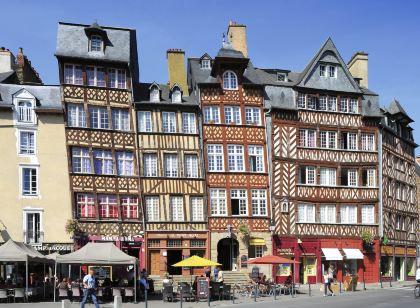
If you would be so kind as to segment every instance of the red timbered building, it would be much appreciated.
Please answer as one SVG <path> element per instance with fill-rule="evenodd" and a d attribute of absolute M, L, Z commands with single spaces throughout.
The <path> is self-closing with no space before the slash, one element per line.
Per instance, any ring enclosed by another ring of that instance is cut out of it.
<path fill-rule="evenodd" d="M 248 271 L 246 262 L 248 259 L 271 253 L 269 172 L 267 164 L 266 129 L 265 131 L 263 87 L 249 59 L 244 56 L 247 52 L 234 50 L 231 43 L 225 43 L 213 60 L 207 53 L 200 58 L 190 58 L 188 63 L 189 83 L 190 89 L 199 99 L 203 117 L 202 133 L 204 158 L 206 173 L 209 229 L 210 233 L 210 258 L 222 264 L 224 270 Z"/>
<path fill-rule="evenodd" d="M 384 117 L 381 123 L 382 145 L 382 196 L 383 238 L 381 250 L 381 270 L 384 280 L 415 280 L 416 267 L 416 254 L 418 219 L 415 167 L 415 156 L 414 151 L 417 146 L 414 142 L 411 128 L 409 124 L 414 121 L 407 114 L 398 101 L 394 99 L 389 107 L 382 109 Z"/>
<path fill-rule="evenodd" d="M 378 96 L 360 85 L 358 80 L 352 76 L 332 41 L 329 38 L 301 73 L 271 69 L 257 71 L 260 77 L 266 85 L 265 89 L 271 110 L 267 118 L 270 123 L 270 152 L 272 156 L 272 183 L 273 215 L 275 222 L 273 241 L 273 254 L 291 257 L 300 262 L 294 271 L 290 265 L 277 266 L 273 271 L 278 281 L 283 281 L 293 270 L 296 281 L 304 283 L 320 282 L 323 271 L 333 264 L 339 281 L 344 281 L 351 275 L 358 275 L 360 282 L 364 279 L 368 282 L 378 281 L 379 255 L 379 225 L 380 221 L 379 194 L 378 125 L 381 114 L 378 105 Z"/>
<path fill-rule="evenodd" d="M 107 27 L 101 27 L 96 24 L 90 25 L 59 23 L 57 38 L 56 56 L 58 60 L 62 100 L 66 118 L 66 134 L 70 184 L 73 207 L 73 216 L 78 225 L 74 228 L 76 247 L 83 245 L 88 241 L 102 241 L 113 242 L 120 248 L 129 254 L 142 259 L 143 232 L 143 218 L 140 200 L 140 187 L 137 160 L 135 124 L 131 85 L 138 80 L 137 42 L 135 30 Z"/>
<path fill-rule="evenodd" d="M 202 257 L 208 257 L 208 235 L 207 218 L 205 205 L 205 183 L 199 134 L 199 110 L 197 101 L 189 95 L 186 77 L 185 61 L 184 52 L 178 49 L 170 49 L 167 53 L 170 84 L 144 83 L 136 84 L 135 93 L 138 137 L 140 165 L 140 172 L 145 211 L 147 248 L 146 255 L 146 262 L 150 275 L 155 276 L 191 274 L 190 269 L 173 267 L 172 265 L 192 255 L 198 255 Z M 202 274 L 204 269 L 192 269 L 193 274 Z"/>

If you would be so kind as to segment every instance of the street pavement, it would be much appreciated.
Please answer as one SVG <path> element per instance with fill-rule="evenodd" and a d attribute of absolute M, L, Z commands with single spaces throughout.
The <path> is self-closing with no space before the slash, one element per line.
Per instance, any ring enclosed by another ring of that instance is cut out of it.
<path fill-rule="evenodd" d="M 360 308 L 369 307 L 388 308 L 397 307 L 412 308 L 420 306 L 420 299 L 415 299 L 413 293 L 413 285 L 406 286 L 388 287 L 381 289 L 370 289 L 366 291 L 361 291 L 341 293 L 336 296 L 323 297 L 319 290 L 312 290 L 312 296 L 306 293 L 297 295 L 293 297 L 289 295 L 283 295 L 274 300 L 273 296 L 258 298 L 256 303 L 253 298 L 245 297 L 238 298 L 233 304 L 232 301 L 216 301 L 211 303 L 211 307 L 219 308 L 230 307 L 235 308 L 235 307 L 288 308 L 323 308 L 327 307 L 342 308 Z M 15 304 L 0 304 L 0 308 L 15 308 L 19 307 L 28 308 L 57 308 L 61 307 L 61 303 L 17 303 Z M 148 303 L 148 308 L 180 308 L 181 302 L 168 303 L 164 303 L 160 300 L 150 300 Z M 194 303 L 188 302 L 184 302 L 182 308 L 204 308 L 208 307 L 206 302 Z M 145 302 L 140 302 L 136 304 L 124 303 L 123 308 L 145 308 Z M 111 304 L 100 305 L 103 308 L 112 308 Z M 71 307 L 75 308 L 81 305 L 78 303 L 73 303 Z M 87 304 L 86 308 L 94 308 L 94 304 Z"/>

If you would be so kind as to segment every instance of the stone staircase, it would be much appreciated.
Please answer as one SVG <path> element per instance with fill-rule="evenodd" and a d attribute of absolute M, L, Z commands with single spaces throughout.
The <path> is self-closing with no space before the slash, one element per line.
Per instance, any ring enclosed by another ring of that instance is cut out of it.
<path fill-rule="evenodd" d="M 225 284 L 228 284 L 233 285 L 237 283 L 240 284 L 247 283 L 249 275 L 247 273 L 236 271 L 237 272 L 231 271 L 224 271 L 224 276 Z M 175 286 L 179 283 L 181 282 L 185 282 L 189 283 L 194 280 L 194 275 L 192 279 L 189 275 L 184 276 L 180 275 L 175 275 L 170 277 L 172 278 Z M 159 276 L 151 275 L 148 277 L 153 280 L 154 284 L 154 289 L 158 292 L 162 290 L 162 282 L 163 278 Z"/>

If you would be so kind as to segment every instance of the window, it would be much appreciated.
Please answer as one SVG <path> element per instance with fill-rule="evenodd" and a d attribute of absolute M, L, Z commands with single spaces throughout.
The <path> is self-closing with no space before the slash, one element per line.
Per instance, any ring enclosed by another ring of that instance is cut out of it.
<path fill-rule="evenodd" d="M 167 247 L 182 247 L 182 240 L 168 240 L 167 243 Z"/>
<path fill-rule="evenodd" d="M 157 175 L 157 155 L 155 154 L 144 154 L 144 176 L 147 177 L 156 177 Z"/>
<path fill-rule="evenodd" d="M 256 107 L 246 107 L 245 110 L 245 116 L 246 124 L 249 125 L 257 125 L 255 126 L 261 125 L 260 109 Z"/>
<path fill-rule="evenodd" d="M 81 218 L 94 218 L 96 217 L 95 204 L 95 199 L 93 195 L 91 194 L 77 194 L 77 206 L 78 216 Z"/>
<path fill-rule="evenodd" d="M 107 129 L 109 128 L 109 124 L 108 113 L 107 109 L 102 107 L 97 107 L 91 106 L 89 107 L 90 119 L 90 128 L 101 129 Z"/>
<path fill-rule="evenodd" d="M 204 69 L 209 69 L 211 68 L 211 64 L 209 59 L 203 59 L 201 62 L 201 68 Z"/>
<path fill-rule="evenodd" d="M 240 216 L 247 215 L 247 194 L 245 189 L 232 189 L 231 192 L 231 214 L 234 216 Z"/>
<path fill-rule="evenodd" d="M 316 147 L 316 131 L 311 129 L 300 129 L 299 132 L 299 146 L 304 147 Z"/>
<path fill-rule="evenodd" d="M 342 205 L 340 210 L 341 214 L 341 223 L 354 224 L 358 223 L 357 222 L 357 206 L 355 205 Z"/>
<path fill-rule="evenodd" d="M 198 156 L 195 154 L 186 154 L 184 157 L 185 177 L 190 178 L 198 178 Z"/>
<path fill-rule="evenodd" d="M 325 77 L 326 77 L 326 67 L 325 65 L 321 65 L 320 64 L 319 69 L 320 76 Z"/>
<path fill-rule="evenodd" d="M 318 109 L 321 110 L 325 110 L 323 111 L 327 110 L 327 97 L 325 96 L 319 96 L 318 105 Z"/>
<path fill-rule="evenodd" d="M 147 220 L 150 221 L 159 221 L 159 197 L 155 196 L 147 196 L 146 198 L 145 196 L 145 201 L 147 216 Z"/>
<path fill-rule="evenodd" d="M 337 68 L 334 66 L 329 66 L 329 77 L 330 77 L 334 78 L 337 77 Z"/>
<path fill-rule="evenodd" d="M 25 228 L 24 232 L 25 236 L 25 243 L 34 245 L 35 244 L 41 244 L 43 240 L 42 222 L 41 217 L 41 211 L 35 212 L 33 211 L 29 212 L 25 211 L 24 213 L 25 217 Z"/>
<path fill-rule="evenodd" d="M 203 108 L 204 118 L 204 123 L 208 124 L 215 123 L 220 123 L 220 114 L 219 107 L 215 106 L 208 106 Z"/>
<path fill-rule="evenodd" d="M 79 85 L 83 85 L 83 79 L 82 66 L 81 66 L 66 64 L 64 68 L 64 83 L 69 84 Z"/>
<path fill-rule="evenodd" d="M 358 100 L 353 98 L 350 99 L 349 112 L 352 113 L 358 113 Z"/>
<path fill-rule="evenodd" d="M 160 91 L 155 85 L 150 91 L 150 102 L 160 102 Z"/>
<path fill-rule="evenodd" d="M 335 205 L 320 205 L 320 222 L 323 223 L 335 223 L 336 221 L 336 214 Z"/>
<path fill-rule="evenodd" d="M 366 187 L 376 187 L 376 170 L 374 169 L 363 169 L 362 172 L 362 185 Z"/>
<path fill-rule="evenodd" d="M 336 132 L 328 131 L 320 131 L 320 146 L 321 148 L 336 149 L 337 147 L 337 134 Z"/>
<path fill-rule="evenodd" d="M 199 197 L 191 197 L 191 207 L 192 217 L 192 221 L 204 221 L 204 213 L 203 198 Z"/>
<path fill-rule="evenodd" d="M 175 87 L 172 92 L 171 95 L 171 102 L 174 103 L 181 103 L 182 101 L 182 95 L 179 87 Z"/>
<path fill-rule="evenodd" d="M 298 207 L 298 222 L 303 223 L 314 223 L 315 221 L 315 205 L 311 204 L 299 204 Z"/>
<path fill-rule="evenodd" d="M 237 77 L 235 73 L 231 71 L 225 71 L 223 75 L 223 88 L 229 90 L 234 90 L 238 88 L 238 86 Z"/>
<path fill-rule="evenodd" d="M 86 127 L 86 113 L 83 104 L 68 104 L 67 107 L 67 117 L 68 123 L 67 123 L 69 127 Z"/>
<path fill-rule="evenodd" d="M 362 220 L 362 224 L 373 224 L 374 222 L 374 205 L 363 205 L 361 211 Z"/>
<path fill-rule="evenodd" d="M 328 110 L 331 111 L 336 111 L 337 109 L 337 98 L 335 97 L 328 97 Z"/>
<path fill-rule="evenodd" d="M 168 133 L 175 133 L 176 131 L 175 112 L 162 112 L 163 132 Z"/>
<path fill-rule="evenodd" d="M 102 37 L 98 35 L 92 35 L 90 39 L 90 51 L 102 51 L 102 43 L 103 45 Z"/>
<path fill-rule="evenodd" d="M 114 130 L 125 131 L 129 131 L 130 129 L 130 122 L 129 111 L 125 109 L 116 108 L 112 108 L 112 118 L 113 128 Z"/>
<path fill-rule="evenodd" d="M 229 171 L 244 171 L 244 157 L 243 146 L 241 145 L 229 145 L 227 146 L 228 152 L 228 167 Z"/>
<path fill-rule="evenodd" d="M 94 168 L 95 174 L 102 175 L 110 175 L 114 174 L 113 163 L 113 159 L 112 154 L 110 150 L 94 150 L 93 152 L 94 164 Z"/>
<path fill-rule="evenodd" d="M 122 152 L 122 151 L 116 153 L 117 161 L 117 171 L 118 175 L 127 176 L 131 176 L 135 175 L 134 170 L 134 160 L 133 153 L 131 152 Z"/>
<path fill-rule="evenodd" d="M 168 177 L 178 177 L 178 159 L 177 154 L 164 154 L 165 176 Z"/>
<path fill-rule="evenodd" d="M 195 239 L 197 240 L 190 240 L 190 247 L 205 247 L 206 243 L 206 241 L 204 240 L 199 240 Z M 192 253 L 196 253 L 200 251 L 194 251 L 196 252 L 192 252 Z M 205 255 L 201 256 L 204 257 L 204 256 Z"/>
<path fill-rule="evenodd" d="M 225 123 L 228 124 L 241 124 L 241 118 L 240 111 L 240 107 L 236 106 L 226 106 L 224 110 L 225 110 Z"/>
<path fill-rule="evenodd" d="M 186 134 L 195 134 L 197 133 L 196 124 L 196 115 L 193 113 L 182 113 L 183 125 L 183 133 Z"/>
<path fill-rule="evenodd" d="M 208 169 L 209 172 L 214 171 L 212 172 L 220 171 L 224 171 L 223 152 L 223 150 L 222 145 L 208 145 L 207 148 Z"/>
<path fill-rule="evenodd" d="M 320 185 L 331 186 L 336 186 L 336 169 L 334 168 L 320 168 Z"/>
<path fill-rule="evenodd" d="M 224 189 L 210 189 L 210 198 L 211 214 L 214 215 L 218 215 L 223 216 L 227 215 L 226 198 L 226 190 Z"/>
<path fill-rule="evenodd" d="M 302 166 L 300 167 L 299 168 L 299 184 L 314 185 L 316 184 L 316 168 L 312 166 Z"/>
<path fill-rule="evenodd" d="M 124 219 L 138 219 L 139 217 L 139 213 L 138 198 L 134 196 L 122 196 L 121 199 L 122 215 Z"/>
<path fill-rule="evenodd" d="M 139 132 L 152 132 L 152 128 L 151 113 L 150 111 L 138 111 L 138 128 Z"/>
<path fill-rule="evenodd" d="M 249 145 L 248 148 L 248 155 L 250 172 L 264 172 L 264 169 L 263 146 L 255 145 Z"/>
<path fill-rule="evenodd" d="M 362 133 L 361 136 L 361 143 L 362 151 L 374 151 L 375 149 L 374 138 L 374 134 Z"/>
<path fill-rule="evenodd" d="M 277 81 L 281 82 L 285 82 L 286 80 L 286 74 L 282 73 L 279 73 L 278 71 L 277 76 Z"/>
<path fill-rule="evenodd" d="M 301 93 L 299 93 L 298 96 L 298 108 L 306 108 L 306 95 Z"/>
<path fill-rule="evenodd" d="M 109 83 L 109 87 L 112 88 L 126 89 L 126 71 L 123 69 L 110 69 L 109 72 L 108 79 Z"/>
<path fill-rule="evenodd" d="M 357 169 L 344 169 L 344 167 L 341 171 L 341 185 L 344 186 L 356 187 L 358 183 L 357 176 Z"/>
<path fill-rule="evenodd" d="M 179 196 L 171 196 L 170 199 L 170 205 L 172 221 L 184 221 L 183 199 L 183 197 Z"/>
<path fill-rule="evenodd" d="M 100 218 L 103 218 L 118 219 L 119 214 L 118 213 L 118 206 L 116 196 L 110 195 L 100 195 L 98 199 L 99 199 L 99 212 Z"/>
<path fill-rule="evenodd" d="M 347 97 L 341 97 L 340 100 L 340 112 L 344 112 L 347 113 L 349 109 L 348 108 L 348 103 L 349 101 Z"/>
<path fill-rule="evenodd" d="M 350 150 L 357 150 L 357 133 L 343 132 L 341 134 L 341 149 Z"/>
<path fill-rule="evenodd" d="M 25 196 L 37 196 L 38 194 L 38 169 L 34 167 L 22 167 L 22 195 Z"/>
<path fill-rule="evenodd" d="M 313 96 L 309 95 L 308 98 L 307 105 L 307 109 L 309 109 L 316 110 L 318 104 L 318 100 L 316 96 Z"/>
<path fill-rule="evenodd" d="M 87 80 L 87 84 L 90 86 L 104 87 L 106 86 L 105 79 L 105 71 L 103 68 L 95 67 L 88 67 L 86 68 Z"/>
<path fill-rule="evenodd" d="M 90 158 L 89 149 L 87 148 L 72 148 L 72 169 L 74 173 L 91 173 L 91 162 Z"/>
<path fill-rule="evenodd" d="M 253 216 L 266 216 L 267 214 L 267 205 L 266 190 L 260 189 L 254 189 L 252 190 L 251 191 L 252 213 Z"/>
<path fill-rule="evenodd" d="M 33 103 L 29 101 L 19 101 L 18 104 L 17 108 L 18 116 L 18 122 L 23 123 L 34 123 L 35 121 L 35 116 L 34 112 Z"/>
<path fill-rule="evenodd" d="M 19 131 L 19 154 L 27 155 L 31 155 L 35 154 L 36 145 L 35 140 L 35 131 Z"/>

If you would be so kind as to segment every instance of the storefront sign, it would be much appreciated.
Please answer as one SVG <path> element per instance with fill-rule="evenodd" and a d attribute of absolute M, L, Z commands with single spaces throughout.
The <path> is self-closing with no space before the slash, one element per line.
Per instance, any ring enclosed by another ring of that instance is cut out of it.
<path fill-rule="evenodd" d="M 107 235 L 105 236 L 100 236 L 100 241 L 106 241 L 110 242 L 115 241 L 132 242 L 136 240 L 134 239 L 140 239 L 143 237 L 139 236 L 130 236 L 132 235 L 126 236 L 116 236 L 112 235 L 108 236 Z"/>
<path fill-rule="evenodd" d="M 291 248 L 278 248 L 277 251 L 277 255 L 293 255 L 294 253 L 293 254 L 293 249 Z"/>
<path fill-rule="evenodd" d="M 73 244 L 57 244 L 49 243 L 45 243 L 41 245 L 43 246 L 32 246 L 38 251 L 51 251 L 55 252 L 62 251 L 72 251 L 73 249 Z"/>
<path fill-rule="evenodd" d="M 405 256 L 403 255 L 405 255 L 405 248 L 403 247 L 395 247 L 395 255 Z"/>
<path fill-rule="evenodd" d="M 382 246 L 381 249 L 381 253 L 384 254 L 389 255 L 393 255 L 393 247 L 391 246 Z"/>
<path fill-rule="evenodd" d="M 112 280 L 112 266 L 89 266 L 89 270 L 93 269 L 95 271 L 95 275 L 97 278 L 102 280 L 103 279 L 108 278 Z"/>
<path fill-rule="evenodd" d="M 416 248 L 407 248 L 407 256 L 411 256 L 415 257 L 416 255 Z"/>

